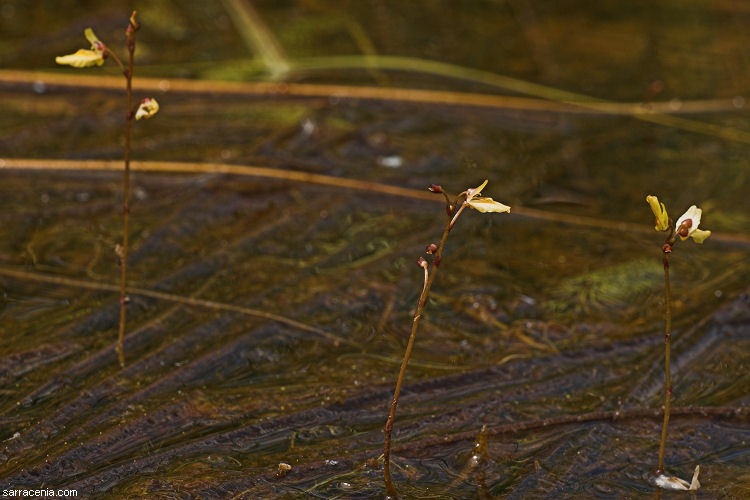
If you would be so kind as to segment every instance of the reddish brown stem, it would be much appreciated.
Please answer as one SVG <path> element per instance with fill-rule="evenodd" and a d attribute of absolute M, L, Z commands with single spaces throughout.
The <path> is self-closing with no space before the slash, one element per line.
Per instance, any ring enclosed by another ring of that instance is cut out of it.
<path fill-rule="evenodd" d="M 390 469 L 391 435 L 398 401 L 404 378 L 406 368 L 411 355 L 421 314 L 427 300 L 428 294 L 437 272 L 447 237 L 456 219 L 448 219 L 430 269 L 426 274 L 426 278 L 423 289 L 418 302 L 418 306 L 413 321 L 410 335 L 400 369 L 396 384 L 388 418 L 385 427 L 384 466 L 384 476 L 387 495 L 394 500 L 399 497 L 393 482 Z"/>
<path fill-rule="evenodd" d="M 132 85 L 135 45 L 135 39 L 134 30 L 128 29 L 126 33 L 126 43 L 129 57 L 127 71 L 123 71 L 126 78 L 126 86 L 127 102 L 126 106 L 125 149 L 123 187 L 123 241 L 120 259 L 121 274 L 120 291 L 120 308 L 117 349 L 119 363 L 121 367 L 125 367 L 124 346 L 124 339 L 126 315 L 127 292 L 126 287 L 127 265 L 129 245 L 130 184 L 131 129 L 133 117 L 132 92 Z"/>
<path fill-rule="evenodd" d="M 665 380 L 665 392 L 664 415 L 659 451 L 657 472 L 664 472 L 664 456 L 667 434 L 667 430 L 670 414 L 670 405 L 672 389 L 671 384 L 670 356 L 671 338 L 671 303 L 669 273 L 669 258 L 671 247 L 668 251 L 663 251 L 663 262 L 665 281 Z"/>

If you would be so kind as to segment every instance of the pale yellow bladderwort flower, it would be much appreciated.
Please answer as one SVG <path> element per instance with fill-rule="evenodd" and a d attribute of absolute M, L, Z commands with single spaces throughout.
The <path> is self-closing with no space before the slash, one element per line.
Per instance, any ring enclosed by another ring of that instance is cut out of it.
<path fill-rule="evenodd" d="M 701 218 L 702 210 L 693 204 L 677 221 L 675 225 L 674 233 L 684 240 L 690 237 L 697 243 L 702 243 L 712 232 L 708 230 L 702 230 L 698 228 Z M 664 204 L 659 202 L 657 196 L 649 195 L 646 200 L 655 216 L 655 230 L 660 231 L 667 231 L 669 228 L 669 218 Z M 675 241 L 670 240 L 670 245 Z"/>
<path fill-rule="evenodd" d="M 149 118 L 156 114 L 159 110 L 159 105 L 157 101 L 153 98 L 144 98 L 141 102 L 135 114 L 135 119 L 138 120 L 142 118 Z"/>
<path fill-rule="evenodd" d="M 482 184 L 475 188 L 470 188 L 459 194 L 459 197 L 465 195 L 465 199 L 454 215 L 450 223 L 451 228 L 466 206 L 470 206 L 476 210 L 484 213 L 491 212 L 495 212 L 499 213 L 506 212 L 510 212 L 511 207 L 495 201 L 491 198 L 481 198 L 477 197 L 481 192 L 483 188 L 487 185 L 488 181 L 486 179 Z M 443 192 L 441 191 L 433 191 L 436 192 Z"/>
<path fill-rule="evenodd" d="M 475 197 L 480 194 L 483 188 L 487 185 L 488 181 L 486 179 L 478 188 L 468 189 L 465 202 L 467 204 L 471 207 L 483 213 L 492 212 L 496 212 L 500 213 L 505 212 L 510 212 L 511 207 L 496 201 L 488 197 Z"/>
<path fill-rule="evenodd" d="M 698 229 L 702 213 L 702 210 L 693 205 L 676 221 L 675 230 L 682 240 L 684 240 L 691 236 L 696 243 L 702 243 L 711 233 L 711 231 Z"/>
<path fill-rule="evenodd" d="M 93 66 L 100 66 L 104 63 L 105 47 L 96 36 L 91 28 L 86 28 L 84 35 L 91 44 L 91 49 L 80 49 L 72 54 L 56 57 L 56 63 L 63 65 L 69 65 L 77 68 L 81 68 Z"/>

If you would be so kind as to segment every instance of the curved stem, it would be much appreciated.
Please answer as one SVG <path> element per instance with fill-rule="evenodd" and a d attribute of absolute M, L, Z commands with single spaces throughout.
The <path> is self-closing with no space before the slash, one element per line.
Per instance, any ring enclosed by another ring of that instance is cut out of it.
<path fill-rule="evenodd" d="M 663 262 L 665 281 L 665 393 L 664 416 L 659 452 L 657 472 L 663 472 L 664 468 L 664 455 L 668 425 L 670 414 L 670 402 L 672 390 L 671 382 L 670 361 L 671 331 L 671 303 L 670 292 L 669 269 L 669 252 L 664 252 L 663 257 Z"/>
<path fill-rule="evenodd" d="M 396 384 L 388 418 L 385 427 L 384 466 L 384 476 L 386 491 L 389 498 L 398 499 L 398 493 L 392 480 L 390 468 L 391 434 L 400 392 L 402 387 L 406 368 L 412 351 L 419 322 L 428 294 L 437 272 L 447 237 L 455 221 L 455 217 L 448 221 L 445 227 L 431 267 L 431 272 L 426 271 L 426 278 L 423 289 L 419 299 L 416 313 L 413 319 L 412 328 L 400 369 Z"/>
<path fill-rule="evenodd" d="M 125 148 L 123 190 L 123 241 L 120 258 L 121 273 L 120 292 L 120 308 L 117 350 L 120 367 L 125 367 L 124 348 L 124 339 L 126 312 L 126 281 L 129 240 L 130 185 L 131 126 L 133 117 L 132 102 L 132 83 L 135 42 L 134 35 L 128 34 L 127 43 L 129 58 L 127 71 L 123 71 L 126 78 L 127 109 L 125 132 Z"/>
<path fill-rule="evenodd" d="M 112 58 L 126 77 L 127 77 L 127 70 L 121 60 L 114 51 L 110 50 L 105 44 L 103 47 L 107 54 L 112 57 Z"/>
<path fill-rule="evenodd" d="M 449 223 L 448 228 L 448 230 L 452 229 L 453 226 L 461 213 L 467 205 L 465 201 L 464 201 L 456 212 L 452 219 Z"/>

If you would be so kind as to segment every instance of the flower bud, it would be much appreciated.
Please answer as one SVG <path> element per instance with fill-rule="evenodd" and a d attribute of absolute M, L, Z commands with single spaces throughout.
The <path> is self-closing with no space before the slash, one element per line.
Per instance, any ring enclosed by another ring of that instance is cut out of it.
<path fill-rule="evenodd" d="M 440 185 L 432 184 L 431 184 L 428 188 L 431 192 L 441 194 L 439 193 L 443 193 L 443 190 L 441 186 Z"/>
<path fill-rule="evenodd" d="M 426 247 L 426 253 L 431 255 L 435 253 L 436 252 L 438 248 L 436 244 L 432 243 Z"/>
<path fill-rule="evenodd" d="M 424 258 L 420 256 L 417 260 L 417 265 L 422 268 L 427 268 L 427 262 Z"/>

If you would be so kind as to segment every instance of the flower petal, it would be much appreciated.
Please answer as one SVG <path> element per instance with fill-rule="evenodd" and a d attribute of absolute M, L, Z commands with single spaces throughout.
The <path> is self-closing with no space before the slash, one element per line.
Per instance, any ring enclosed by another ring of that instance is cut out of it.
<path fill-rule="evenodd" d="M 95 50 L 79 49 L 76 53 L 67 55 L 55 57 L 56 63 L 63 65 L 69 65 L 78 68 L 90 67 L 95 65 L 100 66 L 103 64 L 104 60 L 101 52 Z"/>
<path fill-rule="evenodd" d="M 135 119 L 138 120 L 142 118 L 149 118 L 154 115 L 159 111 L 159 104 L 155 99 L 151 98 L 144 98 L 141 103 L 135 114 Z"/>
<path fill-rule="evenodd" d="M 688 238 L 698 227 L 700 223 L 702 211 L 701 209 L 696 207 L 696 205 L 692 205 L 677 221 L 675 226 L 675 230 L 678 231 L 681 225 L 685 220 L 689 219 L 691 220 L 691 224 L 687 235 L 684 236 L 680 234 L 681 239 L 684 240 Z"/>
<path fill-rule="evenodd" d="M 90 27 L 86 28 L 84 33 L 86 38 L 91 44 L 91 49 L 99 49 L 99 47 L 103 46 L 102 42 L 96 36 Z"/>
<path fill-rule="evenodd" d="M 688 236 L 692 237 L 696 244 L 697 243 L 702 244 L 705 239 L 711 235 L 711 231 L 709 230 L 704 230 L 696 229 Z"/>
<path fill-rule="evenodd" d="M 660 203 L 657 197 L 649 194 L 646 198 L 647 203 L 649 204 L 654 214 L 656 223 L 655 230 L 660 231 L 664 231 L 668 229 L 668 217 L 664 203 Z"/>
<path fill-rule="evenodd" d="M 489 180 L 485 180 L 481 185 L 476 188 L 471 188 L 466 191 L 467 194 L 466 201 L 467 202 L 471 201 L 474 197 L 480 194 L 483 188 L 487 185 L 488 181 Z"/>
<path fill-rule="evenodd" d="M 510 212 L 511 207 L 495 201 L 491 198 L 476 198 L 467 201 L 467 204 L 471 207 L 483 213 L 492 212 L 502 213 L 503 212 Z"/>

